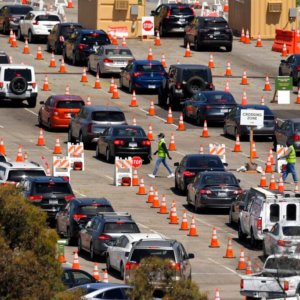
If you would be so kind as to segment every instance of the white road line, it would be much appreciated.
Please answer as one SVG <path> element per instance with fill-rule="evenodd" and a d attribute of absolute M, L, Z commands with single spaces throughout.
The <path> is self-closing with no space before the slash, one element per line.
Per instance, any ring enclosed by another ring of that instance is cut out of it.
<path fill-rule="evenodd" d="M 159 232 L 154 230 L 147 226 L 141 223 L 137 222 L 137 226 L 138 225 L 143 228 L 146 229 L 147 229 L 152 232 L 156 234 L 163 234 Z M 168 238 L 164 233 L 163 235 L 167 238 Z"/>
<path fill-rule="evenodd" d="M 1 125 L 0 124 L 0 128 L 4 129 L 3 128 L 5 127 Z"/>
<path fill-rule="evenodd" d="M 240 277 L 243 276 L 239 274 L 234 270 L 218 262 L 211 258 L 208 258 L 209 261 L 213 262 L 213 263 L 218 265 L 222 267 L 236 275 Z"/>
<path fill-rule="evenodd" d="M 81 193 L 78 191 L 74 189 L 72 190 L 77 194 L 78 194 L 83 197 L 88 197 L 86 195 Z"/>
<path fill-rule="evenodd" d="M 36 116 L 38 116 L 38 114 L 33 111 L 29 110 L 31 109 L 25 108 L 23 109 L 31 113 Z"/>
<path fill-rule="evenodd" d="M 111 176 L 105 175 L 105 177 L 111 180 L 114 180 Z"/>
<path fill-rule="evenodd" d="M 166 123 L 166 119 L 164 119 L 160 117 L 155 115 L 154 117 L 164 122 L 165 123 Z M 146 113 L 146 114 L 149 112 L 141 108 L 139 108 L 139 110 Z M 176 127 L 178 126 L 175 124 L 168 124 Z"/>
<path fill-rule="evenodd" d="M 206 275 L 235 275 L 237 274 L 232 274 L 227 272 L 225 273 L 218 272 L 216 273 L 208 273 L 202 272 L 204 273 L 199 272 L 193 273 L 195 272 L 192 272 L 192 276 L 196 276 L 199 275 L 197 276 Z"/>

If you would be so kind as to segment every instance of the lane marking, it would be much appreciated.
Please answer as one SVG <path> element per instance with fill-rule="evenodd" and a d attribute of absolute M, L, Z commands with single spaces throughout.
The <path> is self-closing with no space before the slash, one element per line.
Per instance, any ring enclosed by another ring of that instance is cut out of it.
<path fill-rule="evenodd" d="M 155 230 L 154 230 L 147 226 L 139 222 L 136 222 L 139 226 L 145 229 L 148 229 L 149 231 L 154 233 L 157 234 L 165 236 L 167 238 L 169 237 L 164 234 Z"/>
<path fill-rule="evenodd" d="M 29 110 L 31 109 L 25 108 L 23 109 L 25 110 L 36 116 L 38 116 L 38 114 L 33 111 Z"/>
<path fill-rule="evenodd" d="M 208 258 L 209 261 L 213 262 L 213 263 L 222 267 L 236 275 L 240 277 L 242 277 L 242 275 L 241 275 L 234 270 L 218 262 L 211 258 Z"/>
<path fill-rule="evenodd" d="M 107 175 L 105 175 L 105 177 L 111 180 L 114 180 L 111 176 Z"/>
<path fill-rule="evenodd" d="M 0 124 L 0 128 L 4 129 L 3 128 L 5 127 L 1 125 Z"/>
<path fill-rule="evenodd" d="M 88 197 L 86 195 L 81 193 L 78 191 L 74 189 L 72 190 L 77 194 L 78 194 L 83 197 Z"/>

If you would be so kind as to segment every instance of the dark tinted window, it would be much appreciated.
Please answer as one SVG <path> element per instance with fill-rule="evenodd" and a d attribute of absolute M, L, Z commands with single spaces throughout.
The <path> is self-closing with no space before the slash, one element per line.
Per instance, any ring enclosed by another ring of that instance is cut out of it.
<path fill-rule="evenodd" d="M 111 56 L 132 56 L 132 54 L 130 50 L 128 49 L 106 49 L 105 52 L 106 55 Z"/>
<path fill-rule="evenodd" d="M 286 226 L 282 227 L 283 234 L 286 236 L 300 236 L 300 226 Z"/>
<path fill-rule="evenodd" d="M 59 108 L 81 108 L 84 104 L 84 102 L 82 101 L 58 101 L 56 107 Z"/>
<path fill-rule="evenodd" d="M 103 292 L 100 297 L 100 295 L 96 298 L 103 299 L 118 299 L 122 300 L 120 299 L 127 299 L 127 297 L 125 298 L 124 297 L 122 290 L 119 288 L 116 288 L 112 289 L 108 291 Z"/>
<path fill-rule="evenodd" d="M 55 21 L 60 22 L 60 20 L 58 16 L 52 15 L 40 15 L 36 17 L 36 21 Z"/>
<path fill-rule="evenodd" d="M 224 167 L 221 161 L 218 157 L 204 158 L 206 157 L 201 158 L 196 156 L 194 157 L 189 157 L 187 161 L 187 167 L 204 168 L 202 169 L 211 168 L 219 168 L 223 170 L 224 168 Z"/>
<path fill-rule="evenodd" d="M 65 37 L 69 36 L 72 33 L 76 30 L 80 29 L 83 27 L 76 25 L 71 27 L 63 26 L 61 28 L 61 35 L 63 35 Z"/>
<path fill-rule="evenodd" d="M 292 221 L 296 220 L 297 210 L 297 208 L 295 204 L 288 204 L 287 207 L 286 215 L 287 215 L 286 219 Z"/>
<path fill-rule="evenodd" d="M 150 64 L 140 65 L 136 65 L 136 71 L 141 72 L 165 72 L 165 71 L 162 65 L 151 64 L 150 62 Z"/>
<path fill-rule="evenodd" d="M 270 220 L 271 222 L 275 222 L 279 221 L 279 215 L 280 209 L 278 204 L 271 204 L 270 207 Z"/>
<path fill-rule="evenodd" d="M 193 15 L 193 12 L 191 8 L 182 6 L 177 6 L 179 7 L 175 7 L 171 8 L 171 14 L 174 15 Z"/>
<path fill-rule="evenodd" d="M 122 221 L 115 221 L 117 222 L 106 223 L 104 226 L 103 234 L 104 233 L 138 233 L 140 232 L 136 224 L 134 223 L 125 223 Z"/>
<path fill-rule="evenodd" d="M 92 113 L 92 120 L 97 121 L 101 121 L 118 122 L 125 121 L 125 117 L 123 113 L 124 112 L 119 112 L 101 111 L 97 111 Z"/>
<path fill-rule="evenodd" d="M 8 56 L 4 55 L 0 55 L 0 64 L 8 64 L 9 63 L 9 59 Z"/>
<path fill-rule="evenodd" d="M 28 12 L 34 10 L 30 7 L 10 7 L 9 10 L 11 13 L 11 14 L 22 15 L 26 15 Z"/>
<path fill-rule="evenodd" d="M 227 22 L 222 21 L 218 22 L 205 21 L 204 24 L 205 27 L 216 28 L 228 28 L 228 26 Z"/>
<path fill-rule="evenodd" d="M 97 44 L 99 45 L 110 44 L 110 42 L 107 36 L 108 35 L 103 34 L 93 33 L 89 34 L 86 34 L 81 37 L 81 41 L 79 42 L 86 44 Z"/>
<path fill-rule="evenodd" d="M 131 261 L 133 261 L 139 263 L 140 263 L 141 260 L 148 257 L 152 257 L 154 256 L 158 257 L 162 259 L 169 259 L 175 261 L 174 251 L 173 250 L 155 249 L 135 249 L 132 254 Z"/>
<path fill-rule="evenodd" d="M 78 212 L 83 214 L 86 215 L 95 215 L 99 212 L 112 212 L 114 211 L 112 207 L 107 205 L 103 205 L 95 203 L 93 204 L 84 206 L 80 206 L 78 210 Z"/>
<path fill-rule="evenodd" d="M 13 78 L 18 77 L 23 77 L 28 81 L 32 81 L 31 70 L 29 69 L 10 69 L 10 68 L 5 70 L 4 81 L 11 81 Z"/>
<path fill-rule="evenodd" d="M 113 130 L 113 134 L 114 136 L 131 137 L 146 137 L 146 135 L 143 129 L 141 128 L 116 128 Z"/>
<path fill-rule="evenodd" d="M 211 175 L 209 174 L 202 177 L 202 183 L 206 185 L 216 185 L 221 184 L 234 185 L 238 185 L 238 183 L 236 179 L 233 175 L 229 174 L 213 174 Z"/>
<path fill-rule="evenodd" d="M 236 104 L 236 103 L 232 95 L 230 94 L 214 94 L 212 95 L 206 95 L 207 99 L 208 97 L 207 102 L 211 104 Z"/>
<path fill-rule="evenodd" d="M 63 183 L 48 182 L 46 183 L 35 183 L 33 187 L 33 191 L 31 191 L 35 194 L 53 193 L 57 193 L 70 194 L 72 193 L 70 186 L 67 182 Z"/>
<path fill-rule="evenodd" d="M 45 176 L 45 172 L 41 170 L 11 170 L 9 173 L 8 178 L 7 180 L 9 181 L 20 182 L 23 178 L 28 176 L 32 177 L 41 176 Z"/>

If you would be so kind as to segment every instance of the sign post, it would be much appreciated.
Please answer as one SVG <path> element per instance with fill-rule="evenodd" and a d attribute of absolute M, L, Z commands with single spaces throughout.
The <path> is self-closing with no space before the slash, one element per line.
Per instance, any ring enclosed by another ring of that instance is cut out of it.
<path fill-rule="evenodd" d="M 272 102 L 274 102 L 275 94 L 276 96 L 276 90 L 278 93 L 278 104 L 290 104 L 290 91 L 293 90 L 293 86 L 292 77 L 288 76 L 277 76 L 275 82 L 275 92 L 274 97 Z"/>

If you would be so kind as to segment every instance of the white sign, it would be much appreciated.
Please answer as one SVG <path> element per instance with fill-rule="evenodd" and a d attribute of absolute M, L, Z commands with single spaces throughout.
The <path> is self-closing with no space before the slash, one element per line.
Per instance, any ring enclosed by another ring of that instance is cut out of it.
<path fill-rule="evenodd" d="M 278 104 L 290 104 L 290 91 L 288 90 L 283 90 L 285 91 L 278 90 Z"/>
<path fill-rule="evenodd" d="M 148 16 L 146 17 L 142 17 L 142 36 L 154 35 L 154 18 L 153 16 L 149 17 Z"/>
<path fill-rule="evenodd" d="M 241 109 L 240 122 L 241 125 L 263 127 L 264 123 L 264 110 L 248 109 Z"/>

